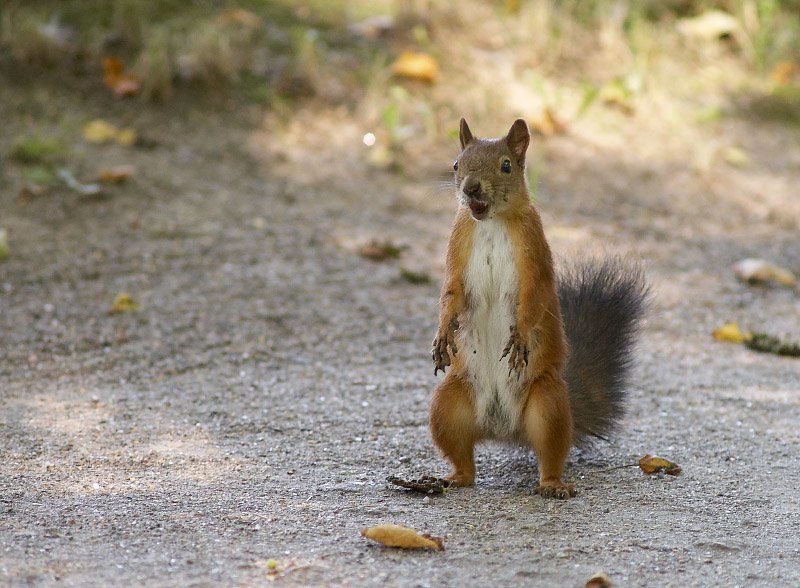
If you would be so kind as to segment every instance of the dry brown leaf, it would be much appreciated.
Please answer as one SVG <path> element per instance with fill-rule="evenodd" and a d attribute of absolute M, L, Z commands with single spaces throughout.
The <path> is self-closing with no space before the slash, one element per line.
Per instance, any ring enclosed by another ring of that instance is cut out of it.
<path fill-rule="evenodd" d="M 125 293 L 118 293 L 109 311 L 109 314 L 118 314 L 137 310 L 139 306 L 129 294 Z"/>
<path fill-rule="evenodd" d="M 784 268 L 771 264 L 765 260 L 749 258 L 737 262 L 734 266 L 734 273 L 740 280 L 751 284 L 762 283 L 776 283 L 782 286 L 793 288 L 797 283 L 797 279 L 792 272 Z"/>
<path fill-rule="evenodd" d="M 630 116 L 636 111 L 630 99 L 630 92 L 619 83 L 611 83 L 603 87 L 600 91 L 599 97 L 603 104 L 616 108 L 625 114 Z"/>
<path fill-rule="evenodd" d="M 263 26 L 264 22 L 259 16 L 248 10 L 240 8 L 234 8 L 232 9 L 226 9 L 221 11 L 218 17 L 218 22 L 223 25 L 231 23 L 242 25 L 249 28 L 259 28 Z"/>
<path fill-rule="evenodd" d="M 121 183 L 133 177 L 135 169 L 132 165 L 120 165 L 113 167 L 100 170 L 97 177 L 97 181 L 108 183 Z"/>
<path fill-rule="evenodd" d="M 647 474 L 659 473 L 662 472 L 674 476 L 679 475 L 682 471 L 680 465 L 660 457 L 647 454 L 639 460 L 639 466 L 642 471 Z"/>
<path fill-rule="evenodd" d="M 586 581 L 585 588 L 611 588 L 612 584 L 607 574 L 603 572 L 598 572 Z"/>
<path fill-rule="evenodd" d="M 727 323 L 712 332 L 712 336 L 719 341 L 735 343 L 739 344 L 749 340 L 752 338 L 752 334 L 746 331 L 741 331 L 737 323 Z"/>
<path fill-rule="evenodd" d="M 117 97 L 126 97 L 136 95 L 139 91 L 141 87 L 141 83 L 135 76 L 125 73 L 124 69 L 124 65 L 120 59 L 113 57 L 103 59 L 104 81 L 105 85 L 114 92 Z"/>
<path fill-rule="evenodd" d="M 402 53 L 392 66 L 392 71 L 394 75 L 433 84 L 438 78 L 439 74 L 439 66 L 437 60 L 428 54 L 408 51 Z"/>
<path fill-rule="evenodd" d="M 555 115 L 549 107 L 545 107 L 528 121 L 532 130 L 546 136 L 551 136 L 557 134 L 563 134 L 566 130 L 566 124 Z"/>
<path fill-rule="evenodd" d="M 423 549 L 444 550 L 443 539 L 425 534 L 420 534 L 412 529 L 392 524 L 386 524 L 363 529 L 361 535 L 389 547 L 395 547 L 405 549 Z"/>
<path fill-rule="evenodd" d="M 778 85 L 787 85 L 791 83 L 794 77 L 798 72 L 798 65 L 794 62 L 785 60 L 777 63 L 773 68 L 770 75 L 771 80 Z"/>
<path fill-rule="evenodd" d="M 402 248 L 395 245 L 388 241 L 380 242 L 374 240 L 369 243 L 361 246 L 358 250 L 359 255 L 368 259 L 375 261 L 381 261 L 398 258 L 402 250 Z"/>

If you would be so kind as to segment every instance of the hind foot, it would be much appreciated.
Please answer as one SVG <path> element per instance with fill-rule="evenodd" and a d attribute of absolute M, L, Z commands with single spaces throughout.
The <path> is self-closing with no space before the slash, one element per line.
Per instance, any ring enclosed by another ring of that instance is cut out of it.
<path fill-rule="evenodd" d="M 535 489 L 534 492 L 545 498 L 550 498 L 567 499 L 576 496 L 577 492 L 573 484 L 567 484 L 557 480 L 550 480 L 546 481 L 542 481 Z"/>
<path fill-rule="evenodd" d="M 474 485 L 475 474 L 466 473 L 454 473 L 444 478 L 452 484 L 452 486 L 459 487 L 469 487 Z"/>

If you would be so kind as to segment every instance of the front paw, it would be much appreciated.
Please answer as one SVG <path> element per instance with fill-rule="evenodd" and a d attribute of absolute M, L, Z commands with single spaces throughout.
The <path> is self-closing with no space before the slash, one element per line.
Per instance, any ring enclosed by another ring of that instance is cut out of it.
<path fill-rule="evenodd" d="M 508 365 L 509 363 L 509 375 L 514 371 L 519 376 L 528 365 L 529 353 L 528 345 L 526 341 L 519 332 L 515 324 L 510 327 L 511 335 L 500 359 L 501 360 L 509 355 Z"/>
<path fill-rule="evenodd" d="M 449 323 L 445 329 L 441 329 L 432 343 L 432 348 L 431 353 L 435 368 L 434 374 L 435 376 L 440 369 L 444 374 L 446 366 L 450 366 L 452 362 L 450 351 L 454 355 L 458 352 L 456 341 L 455 333 L 458 328 L 458 320 L 454 318 Z"/>

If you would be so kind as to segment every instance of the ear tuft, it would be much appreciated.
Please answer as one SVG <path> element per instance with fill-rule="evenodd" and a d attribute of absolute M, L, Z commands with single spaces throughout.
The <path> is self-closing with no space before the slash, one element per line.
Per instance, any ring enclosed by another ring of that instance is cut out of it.
<path fill-rule="evenodd" d="M 520 163 L 524 162 L 525 156 L 530 140 L 530 134 L 527 123 L 522 119 L 517 119 L 512 125 L 507 135 L 506 140 L 510 150 L 516 157 Z"/>
<path fill-rule="evenodd" d="M 465 118 L 461 118 L 460 122 L 459 137 L 462 150 L 470 143 L 474 140 L 471 130 L 469 128 Z"/>

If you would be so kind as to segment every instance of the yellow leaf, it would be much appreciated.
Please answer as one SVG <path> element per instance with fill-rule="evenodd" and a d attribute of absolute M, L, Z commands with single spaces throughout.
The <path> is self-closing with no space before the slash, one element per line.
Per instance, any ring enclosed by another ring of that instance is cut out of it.
<path fill-rule="evenodd" d="M 84 139 L 92 143 L 102 144 L 107 142 L 116 141 L 120 146 L 129 147 L 135 144 L 137 137 L 136 132 L 132 129 L 128 128 L 120 129 L 114 125 L 102 119 L 95 119 L 86 124 L 83 130 L 83 135 Z"/>
<path fill-rule="evenodd" d="M 770 75 L 772 81 L 778 85 L 787 85 L 791 83 L 793 78 L 798 71 L 798 67 L 797 64 L 791 61 L 779 61 L 773 68 Z"/>
<path fill-rule="evenodd" d="M 721 341 L 735 343 L 742 343 L 752 338 L 752 334 L 748 332 L 741 332 L 737 323 L 726 323 L 725 325 L 713 331 L 712 335 L 716 340 Z"/>
<path fill-rule="evenodd" d="M 659 473 L 660 472 L 675 476 L 679 475 L 682 471 L 680 467 L 675 463 L 660 457 L 647 454 L 639 460 L 639 466 L 642 471 L 647 474 Z"/>
<path fill-rule="evenodd" d="M 782 286 L 793 288 L 797 283 L 797 278 L 792 272 L 782 267 L 771 264 L 765 260 L 761 259 L 748 258 L 737 262 L 734 266 L 734 271 L 737 277 L 742 281 L 750 284 L 767 283 L 774 282 Z"/>
<path fill-rule="evenodd" d="M 630 99 L 631 92 L 621 82 L 613 82 L 604 86 L 600 91 L 599 98 L 605 105 L 615 107 L 627 115 L 634 114 L 634 107 Z"/>
<path fill-rule="evenodd" d="M 386 524 L 363 529 L 361 532 L 362 536 L 371 539 L 389 547 L 395 547 L 405 549 L 427 549 L 440 550 L 444 549 L 443 542 L 441 538 L 420 534 L 413 530 L 405 527 L 390 524 Z"/>
<path fill-rule="evenodd" d="M 741 167 L 748 164 L 750 161 L 749 157 L 743 149 L 736 147 L 729 147 L 722 150 L 722 155 L 726 162 L 737 167 Z"/>
<path fill-rule="evenodd" d="M 88 141 L 94 143 L 103 143 L 116 139 L 120 131 L 113 125 L 102 119 L 95 119 L 88 123 L 83 130 L 83 137 Z"/>
<path fill-rule="evenodd" d="M 132 129 L 126 128 L 120 130 L 116 137 L 116 140 L 118 144 L 125 147 L 129 147 L 134 145 L 137 139 L 136 132 Z"/>
<path fill-rule="evenodd" d="M 109 311 L 109 314 L 118 314 L 137 310 L 139 306 L 128 293 L 118 293 Z"/>
<path fill-rule="evenodd" d="M 564 122 L 558 118 L 549 107 L 544 107 L 534 116 L 529 119 L 529 123 L 532 130 L 546 136 L 551 136 L 557 134 L 563 134 L 566 130 L 566 126 Z"/>
<path fill-rule="evenodd" d="M 425 53 L 406 51 L 396 60 L 392 67 L 392 71 L 395 75 L 428 83 L 433 83 L 438 79 L 439 73 L 439 65 L 435 58 Z"/>

